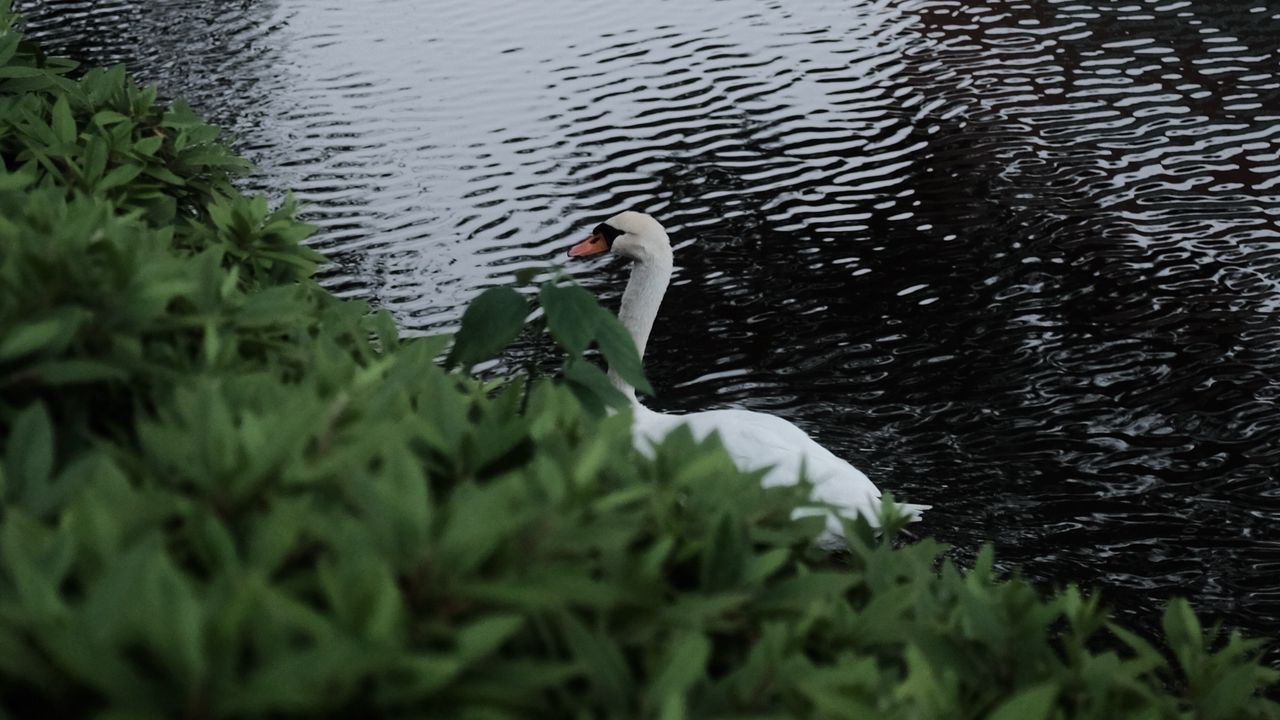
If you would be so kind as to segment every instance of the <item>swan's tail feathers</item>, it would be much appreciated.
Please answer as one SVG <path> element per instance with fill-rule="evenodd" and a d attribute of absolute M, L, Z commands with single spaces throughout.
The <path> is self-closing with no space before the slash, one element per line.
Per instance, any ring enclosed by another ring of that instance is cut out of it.
<path fill-rule="evenodd" d="M 911 522 L 917 522 L 922 520 L 922 515 L 924 511 L 932 509 L 931 505 L 900 503 L 894 504 L 902 514 L 906 515 Z"/>

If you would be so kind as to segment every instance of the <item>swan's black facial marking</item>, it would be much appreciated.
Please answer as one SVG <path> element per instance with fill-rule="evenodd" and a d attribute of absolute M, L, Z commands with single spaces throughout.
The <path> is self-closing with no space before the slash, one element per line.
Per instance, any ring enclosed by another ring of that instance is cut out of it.
<path fill-rule="evenodd" d="M 625 231 L 621 230 L 606 223 L 601 223 L 593 229 L 592 234 L 602 236 L 605 240 L 606 244 L 610 249 L 614 241 L 617 237 L 625 233 Z"/>

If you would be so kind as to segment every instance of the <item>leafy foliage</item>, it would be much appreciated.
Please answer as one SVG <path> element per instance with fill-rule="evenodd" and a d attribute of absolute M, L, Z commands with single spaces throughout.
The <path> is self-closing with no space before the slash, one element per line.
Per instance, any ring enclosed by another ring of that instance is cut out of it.
<path fill-rule="evenodd" d="M 401 339 L 388 315 L 329 295 L 307 278 L 317 256 L 297 243 L 310 231 L 291 212 L 238 194 L 225 174 L 243 167 L 188 110 L 162 108 L 115 69 L 67 79 L 71 65 L 0 32 L 0 709 L 12 716 L 561 718 L 565 717 L 1080 718 L 1277 718 L 1277 706 L 1256 694 L 1278 678 L 1256 662 L 1259 643 L 1203 629 L 1185 602 L 1172 603 L 1164 618 L 1170 656 L 1110 621 L 1097 599 L 1070 588 L 1046 598 L 1022 580 L 995 577 L 989 548 L 966 573 L 939 559 L 942 548 L 930 539 L 898 548 L 863 521 L 849 524 L 849 556 L 834 560 L 812 545 L 823 519 L 791 517 L 807 500 L 805 487 L 760 488 L 757 476 L 738 472 L 718 445 L 677 431 L 648 459 L 632 450 L 628 413 L 604 411 L 619 399 L 583 354 L 593 342 L 629 382 L 646 387 L 634 349 L 614 318 L 581 289 L 548 284 L 538 290 L 544 316 L 529 322 L 530 300 L 513 289 L 490 289 L 467 310 L 457 337 Z M 480 381 L 466 371 L 501 351 L 520 331 L 549 333 L 567 354 L 561 379 Z"/>

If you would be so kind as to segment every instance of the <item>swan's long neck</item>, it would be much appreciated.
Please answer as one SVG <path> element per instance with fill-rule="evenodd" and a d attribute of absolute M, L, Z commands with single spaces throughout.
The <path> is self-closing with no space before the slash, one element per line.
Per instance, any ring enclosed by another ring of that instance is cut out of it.
<path fill-rule="evenodd" d="M 673 258 L 669 245 L 662 243 L 647 259 L 634 261 L 630 278 L 623 294 L 619 314 L 619 318 L 634 340 L 639 356 L 643 360 L 647 343 L 661 303 L 667 289 L 673 270 Z M 634 388 L 611 370 L 609 375 L 613 384 L 629 398 L 633 405 L 638 403 Z"/>

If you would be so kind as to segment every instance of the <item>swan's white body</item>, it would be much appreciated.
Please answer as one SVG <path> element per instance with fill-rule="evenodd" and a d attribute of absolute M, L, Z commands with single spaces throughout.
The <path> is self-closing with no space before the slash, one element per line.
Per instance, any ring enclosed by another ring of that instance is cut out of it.
<path fill-rule="evenodd" d="M 637 448 L 646 454 L 680 424 L 688 427 L 695 438 L 701 440 L 715 432 L 738 467 L 745 471 L 767 469 L 762 482 L 766 486 L 795 484 L 803 474 L 813 485 L 813 499 L 834 506 L 840 514 L 851 519 L 862 513 L 873 525 L 878 523 L 881 492 L 865 474 L 824 448 L 794 424 L 773 415 L 738 409 L 724 409 L 677 415 L 654 412 L 638 402 L 633 388 L 611 371 L 612 382 L 631 399 L 634 412 L 633 436 Z M 623 295 L 619 317 L 632 336 L 642 359 L 651 329 L 672 274 L 673 260 L 669 238 L 661 225 L 649 215 L 627 211 L 607 220 L 591 237 L 571 250 L 571 255 L 588 255 L 609 250 L 634 260 L 632 274 Z M 826 541 L 838 539 L 843 533 L 839 518 L 828 514 Z M 901 510 L 915 519 L 929 506 L 900 505 Z"/>
<path fill-rule="evenodd" d="M 763 486 L 792 485 L 803 475 L 814 485 L 813 498 L 844 510 L 851 519 L 859 511 L 876 523 L 880 505 L 880 491 L 865 474 L 817 443 L 798 427 L 784 419 L 770 414 L 737 409 L 712 410 L 681 415 L 672 415 L 655 412 L 637 403 L 635 407 L 633 433 L 637 447 L 646 452 L 679 425 L 686 425 L 696 439 L 701 440 L 715 432 L 738 467 L 745 471 L 768 469 L 762 480 Z M 842 532 L 839 519 L 832 517 L 827 530 L 838 535 Z"/>

